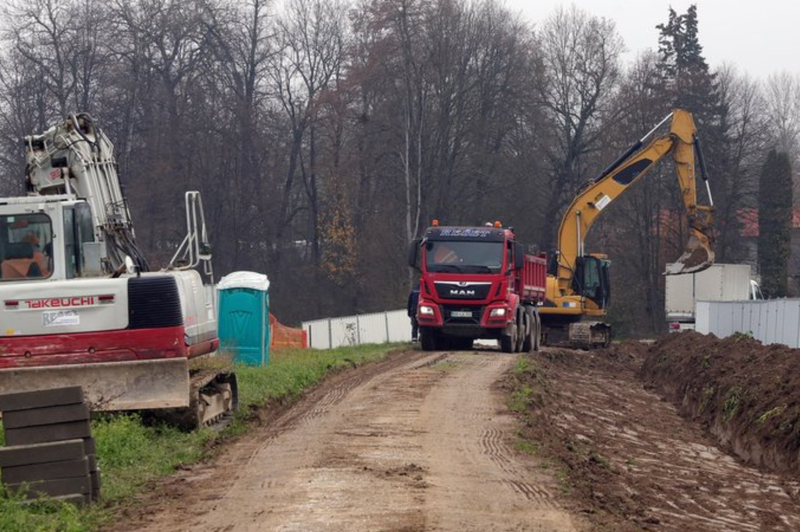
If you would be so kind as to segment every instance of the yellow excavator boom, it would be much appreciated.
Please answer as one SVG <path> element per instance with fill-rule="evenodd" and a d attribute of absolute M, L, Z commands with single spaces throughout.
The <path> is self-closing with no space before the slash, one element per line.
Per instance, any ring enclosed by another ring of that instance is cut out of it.
<path fill-rule="evenodd" d="M 598 265 L 604 261 L 604 257 L 588 255 L 584 248 L 586 235 L 598 216 L 617 198 L 666 156 L 672 155 L 689 226 L 689 237 L 683 254 L 664 274 L 676 274 L 696 272 L 708 268 L 714 261 L 712 223 L 714 209 L 700 145 L 692 115 L 684 110 L 677 109 L 672 112 L 645 136 L 633 145 L 597 177 L 581 190 L 565 212 L 559 229 L 556 255 L 557 267 L 548 281 L 547 304 L 542 308 L 543 322 L 548 314 L 562 329 L 569 320 L 576 321 L 584 317 L 599 317 L 604 316 L 608 293 L 602 289 L 600 279 L 597 286 L 576 290 L 575 282 L 593 259 Z M 697 200 L 696 177 L 696 160 L 710 200 L 708 205 L 699 205 Z M 591 340 L 591 344 L 607 344 L 610 339 L 610 329 L 603 323 L 605 333 Z M 670 119 L 669 131 L 663 135 L 653 136 Z"/>

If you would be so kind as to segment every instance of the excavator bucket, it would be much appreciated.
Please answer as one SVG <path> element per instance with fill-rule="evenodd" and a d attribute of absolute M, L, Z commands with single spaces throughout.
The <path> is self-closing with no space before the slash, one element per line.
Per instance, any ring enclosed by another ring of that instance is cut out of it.
<path fill-rule="evenodd" d="M 702 230 L 697 227 L 691 227 L 689 239 L 684 252 L 673 264 L 667 264 L 667 268 L 664 274 L 670 275 L 694 273 L 702 271 L 710 267 L 714 263 L 715 255 L 711 245 L 711 239 L 708 235 L 706 230 Z"/>

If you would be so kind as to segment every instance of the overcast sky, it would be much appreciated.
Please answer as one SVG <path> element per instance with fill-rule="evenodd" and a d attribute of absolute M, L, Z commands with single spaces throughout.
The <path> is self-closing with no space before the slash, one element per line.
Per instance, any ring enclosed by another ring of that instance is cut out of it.
<path fill-rule="evenodd" d="M 638 52 L 649 48 L 657 51 L 658 35 L 656 24 L 667 22 L 669 5 L 679 14 L 684 14 L 692 3 L 697 5 L 700 43 L 707 61 L 713 69 L 724 63 L 729 63 L 757 78 L 764 79 L 771 74 L 783 71 L 800 75 L 800 1 L 795 0 L 560 0 L 504 0 L 509 9 L 521 11 L 528 20 L 538 24 L 560 5 L 568 8 L 572 4 L 594 15 L 613 19 L 629 51 L 624 60 L 631 62 Z"/>

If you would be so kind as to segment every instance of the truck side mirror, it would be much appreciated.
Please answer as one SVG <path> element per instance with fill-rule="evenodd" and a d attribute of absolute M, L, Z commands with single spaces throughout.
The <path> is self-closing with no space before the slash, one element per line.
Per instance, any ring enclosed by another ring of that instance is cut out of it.
<path fill-rule="evenodd" d="M 420 268 L 418 264 L 419 252 L 421 244 L 421 239 L 414 239 L 410 244 L 408 250 L 408 266 L 415 269 L 419 270 Z"/>
<path fill-rule="evenodd" d="M 524 265 L 524 256 L 525 254 L 523 245 L 519 243 L 515 243 L 514 248 L 514 269 L 518 270 L 522 269 Z"/>

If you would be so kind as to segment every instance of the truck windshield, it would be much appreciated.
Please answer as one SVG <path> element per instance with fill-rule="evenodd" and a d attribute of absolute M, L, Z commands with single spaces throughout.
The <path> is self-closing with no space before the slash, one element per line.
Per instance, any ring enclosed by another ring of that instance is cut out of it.
<path fill-rule="evenodd" d="M 501 273 L 503 263 L 503 242 L 463 241 L 428 241 L 425 246 L 426 254 L 426 267 L 428 272 L 492 273 Z"/>
<path fill-rule="evenodd" d="M 0 280 L 5 281 L 11 281 L 23 279 L 40 279 L 50 277 L 52 270 L 52 226 L 49 216 L 37 212 L 36 214 L 9 215 L 0 215 Z"/>

